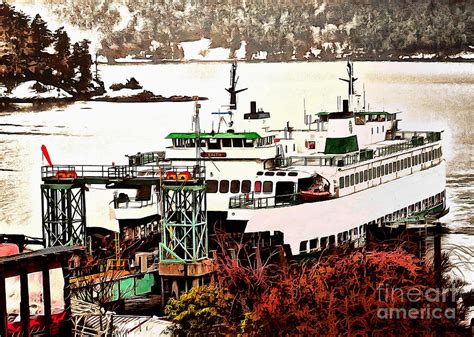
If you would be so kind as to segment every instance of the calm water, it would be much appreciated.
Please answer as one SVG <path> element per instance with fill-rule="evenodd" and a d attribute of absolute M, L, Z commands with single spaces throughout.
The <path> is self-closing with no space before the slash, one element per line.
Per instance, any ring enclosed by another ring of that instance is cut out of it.
<path fill-rule="evenodd" d="M 41 144 L 47 145 L 54 164 L 95 164 L 126 163 L 125 154 L 156 150 L 167 144 L 163 137 L 170 131 L 186 131 L 191 128 L 193 103 L 121 103 L 79 102 L 63 107 L 56 107 L 42 111 L 16 112 L 7 110 L 0 113 L 0 233 L 23 233 L 34 236 L 41 236 L 40 184 Z M 473 231 L 474 131 L 472 104 L 474 100 L 474 63 L 377 63 L 367 62 L 354 65 L 359 80 L 355 83 L 361 93 L 363 82 L 370 107 L 394 111 L 401 110 L 401 129 L 444 129 L 445 151 L 448 162 L 448 193 L 451 209 L 451 213 L 441 220 L 454 231 L 442 240 L 446 248 L 458 245 L 464 245 L 474 249 Z M 243 113 L 249 111 L 249 100 L 257 100 L 257 105 L 272 113 L 271 126 L 280 127 L 288 121 L 295 126 L 302 126 L 304 100 L 308 113 L 315 113 L 323 109 L 335 109 L 337 95 L 345 95 L 347 86 L 336 78 L 346 76 L 345 62 L 327 63 L 239 64 L 240 86 L 250 88 L 239 96 L 239 111 Z M 112 83 L 133 76 L 147 89 L 163 95 L 199 95 L 209 97 L 209 101 L 202 103 L 202 129 L 211 130 L 211 113 L 229 101 L 223 86 L 228 85 L 229 64 L 223 63 L 206 64 L 183 64 L 116 66 L 104 66 L 99 69 L 107 87 Z M 100 192 L 98 188 L 88 195 L 88 225 L 101 225 L 109 223 L 107 204 L 111 197 L 110 192 Z M 474 259 L 468 256 L 467 263 L 474 263 Z"/>

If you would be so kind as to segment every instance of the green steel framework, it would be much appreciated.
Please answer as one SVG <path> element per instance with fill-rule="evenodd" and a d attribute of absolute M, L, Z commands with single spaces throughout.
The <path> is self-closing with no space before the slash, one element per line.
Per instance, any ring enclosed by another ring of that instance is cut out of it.
<path fill-rule="evenodd" d="M 86 233 L 85 234 L 86 222 L 85 185 L 61 184 L 41 184 L 42 204 L 42 215 L 43 237 L 46 247 L 74 245 L 85 245 Z"/>
<path fill-rule="evenodd" d="M 160 258 L 160 262 L 167 263 L 193 263 L 208 258 L 208 242 L 206 192 L 206 186 L 201 183 L 197 185 L 162 185 L 162 191 L 163 195 L 162 200 L 163 220 L 162 225 L 162 238 L 159 246 Z"/>

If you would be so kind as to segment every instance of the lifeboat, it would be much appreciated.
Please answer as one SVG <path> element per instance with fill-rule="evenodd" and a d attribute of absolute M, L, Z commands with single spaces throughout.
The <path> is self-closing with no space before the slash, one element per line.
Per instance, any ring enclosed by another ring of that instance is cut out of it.
<path fill-rule="evenodd" d="M 322 185 L 312 185 L 308 190 L 300 192 L 300 197 L 303 202 L 314 202 L 319 201 L 326 200 L 331 198 L 331 194 L 330 192 L 325 190 Z"/>

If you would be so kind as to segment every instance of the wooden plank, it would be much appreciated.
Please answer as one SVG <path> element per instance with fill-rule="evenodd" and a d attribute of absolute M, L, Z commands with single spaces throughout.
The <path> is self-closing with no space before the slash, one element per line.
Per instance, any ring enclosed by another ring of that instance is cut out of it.
<path fill-rule="evenodd" d="M 21 295 L 20 304 L 20 312 L 22 327 L 22 332 L 23 336 L 27 337 L 31 337 L 30 329 L 30 325 L 29 294 L 28 279 L 28 275 L 25 271 L 20 273 L 20 291 Z"/>
<path fill-rule="evenodd" d="M 50 276 L 50 272 L 48 266 L 43 266 L 42 274 L 43 280 L 43 292 L 44 314 L 45 330 L 48 337 L 51 333 L 51 295 Z"/>
<path fill-rule="evenodd" d="M 7 336 L 7 331 L 8 319 L 6 301 L 6 299 L 5 278 L 3 277 L 3 273 L 0 272 L 0 336 Z"/>

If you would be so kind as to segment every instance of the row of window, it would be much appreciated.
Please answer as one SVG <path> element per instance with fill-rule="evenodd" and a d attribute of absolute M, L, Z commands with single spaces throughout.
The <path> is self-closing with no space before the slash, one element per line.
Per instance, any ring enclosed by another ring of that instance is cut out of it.
<path fill-rule="evenodd" d="M 379 166 L 342 177 L 339 180 L 339 187 L 341 188 L 353 186 L 363 182 L 391 174 L 394 172 L 401 171 L 405 169 L 410 168 L 419 164 L 433 160 L 442 156 L 441 147 L 433 150 L 416 155 L 415 156 L 399 160 L 391 163 L 383 164 Z"/>
<path fill-rule="evenodd" d="M 298 175 L 298 173 L 293 171 L 288 172 L 288 173 L 284 171 L 268 171 L 264 172 L 262 171 L 258 171 L 257 174 L 257 176 L 265 175 L 266 176 L 284 176 L 288 175 L 289 176 L 293 176 L 293 177 Z"/>
<path fill-rule="evenodd" d="M 381 224 L 385 222 L 395 221 L 408 216 L 412 214 L 435 206 L 442 202 L 445 197 L 445 191 L 442 192 L 421 201 L 377 219 L 368 223 L 344 232 L 337 235 L 337 242 L 335 234 L 333 235 L 319 239 L 317 238 L 309 240 L 309 250 L 324 249 L 329 245 L 340 244 L 349 240 L 357 238 L 365 234 L 366 226 L 369 225 Z M 308 246 L 308 241 L 300 241 L 300 252 L 307 252 Z"/>
<path fill-rule="evenodd" d="M 221 139 L 200 139 L 201 147 L 206 147 L 210 149 L 233 148 L 254 147 L 254 142 L 252 139 L 234 138 L 225 138 Z M 173 142 L 175 147 L 181 148 L 185 147 L 190 148 L 194 148 L 196 145 L 196 141 L 193 137 L 189 139 L 174 139 Z"/>
<path fill-rule="evenodd" d="M 379 126 L 377 126 L 376 128 L 376 132 L 378 135 L 379 131 Z M 374 129 L 372 126 L 371 130 L 372 136 L 374 133 Z M 381 131 L 383 134 L 384 130 L 384 126 L 381 127 Z"/>
<path fill-rule="evenodd" d="M 242 181 L 238 180 L 223 180 L 219 181 L 215 180 L 207 180 L 206 184 L 207 188 L 207 193 L 228 193 L 228 192 L 236 194 L 237 193 L 250 193 L 251 189 L 251 180 L 245 180 Z M 264 181 L 262 185 L 262 181 L 255 181 L 254 186 L 254 190 L 257 194 L 263 191 L 263 193 L 273 193 L 273 181 Z"/>

